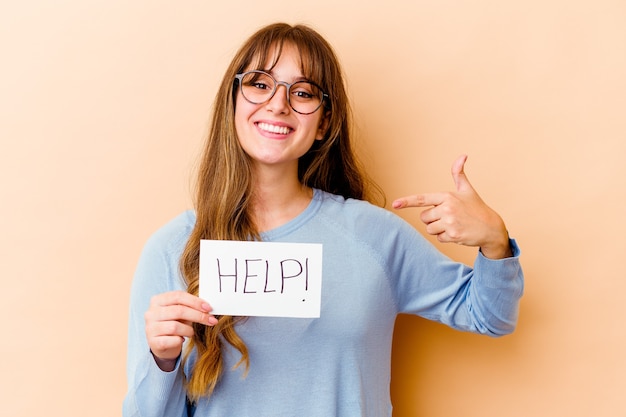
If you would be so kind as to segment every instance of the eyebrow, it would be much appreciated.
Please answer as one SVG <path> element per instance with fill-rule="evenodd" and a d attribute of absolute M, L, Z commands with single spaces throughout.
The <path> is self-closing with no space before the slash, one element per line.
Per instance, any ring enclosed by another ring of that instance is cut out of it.
<path fill-rule="evenodd" d="M 302 81 L 312 82 L 311 80 L 307 78 L 303 75 L 300 75 L 292 79 L 291 83 Z M 269 74 L 273 77 L 278 81 L 279 81 L 274 71 L 261 68 L 260 70 L 265 72 Z"/>

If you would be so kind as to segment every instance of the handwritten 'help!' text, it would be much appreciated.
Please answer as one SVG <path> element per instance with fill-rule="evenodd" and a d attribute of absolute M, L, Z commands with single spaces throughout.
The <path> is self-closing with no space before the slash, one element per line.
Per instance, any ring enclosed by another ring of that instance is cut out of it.
<path fill-rule="evenodd" d="M 320 317 L 322 273 L 322 245 L 302 243 L 224 241 L 202 240 L 200 247 L 200 297 L 210 303 L 215 315 L 252 316 L 299 317 Z"/>

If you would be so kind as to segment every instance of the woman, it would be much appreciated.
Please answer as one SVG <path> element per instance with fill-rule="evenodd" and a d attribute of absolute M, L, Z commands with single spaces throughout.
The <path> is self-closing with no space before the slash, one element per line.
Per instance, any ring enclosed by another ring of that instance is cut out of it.
<path fill-rule="evenodd" d="M 480 247 L 474 269 L 447 259 L 401 218 L 366 201 L 375 202 L 376 191 L 356 160 L 351 143 L 349 108 L 340 67 L 330 45 L 310 27 L 274 24 L 257 31 L 242 47 L 228 67 L 215 101 L 212 123 L 199 172 L 195 210 L 180 215 L 150 237 L 143 252 L 133 282 L 129 330 L 128 391 L 124 404 L 124 416 L 388 416 L 392 415 L 389 392 L 391 344 L 395 317 L 400 313 L 415 314 L 447 324 L 456 329 L 498 336 L 514 331 L 523 282 L 516 243 L 509 239 L 502 219 L 480 200 L 463 173 L 464 156 L 452 166 L 457 192 L 411 196 L 394 201 L 393 208 L 430 207 L 421 214 L 429 233 L 437 235 L 439 240 Z M 323 247 L 323 280 L 320 318 L 316 319 L 212 316 L 210 301 L 198 298 L 199 243 L 201 239 L 321 243 Z"/>

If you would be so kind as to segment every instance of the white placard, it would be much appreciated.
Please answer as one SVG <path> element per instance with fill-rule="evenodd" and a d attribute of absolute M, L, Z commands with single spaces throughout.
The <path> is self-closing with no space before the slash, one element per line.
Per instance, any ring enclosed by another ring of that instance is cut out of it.
<path fill-rule="evenodd" d="M 320 316 L 322 273 L 322 244 L 209 240 L 200 240 L 199 296 L 213 307 L 212 313 L 218 315 L 316 318 Z"/>

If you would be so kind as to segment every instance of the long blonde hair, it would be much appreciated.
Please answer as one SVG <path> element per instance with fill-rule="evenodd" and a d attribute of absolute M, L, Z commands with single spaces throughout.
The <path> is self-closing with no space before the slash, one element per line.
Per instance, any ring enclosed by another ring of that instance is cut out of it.
<path fill-rule="evenodd" d="M 195 203 L 196 222 L 180 260 L 180 267 L 191 294 L 198 295 L 199 285 L 198 273 L 200 239 L 225 240 L 260 240 L 260 234 L 254 223 L 250 212 L 251 180 L 251 167 L 249 158 L 240 146 L 234 122 L 237 88 L 235 75 L 249 69 L 264 69 L 271 57 L 275 66 L 285 44 L 293 45 L 299 51 L 303 76 L 321 86 L 329 96 L 322 108 L 328 120 L 328 128 L 323 139 L 315 142 L 311 149 L 300 159 L 298 171 L 300 183 L 348 198 L 360 199 L 385 204 L 382 192 L 364 173 L 351 145 L 351 113 L 339 63 L 330 45 L 316 31 L 306 26 L 277 23 L 262 28 L 250 37 L 236 54 L 226 71 L 214 102 L 212 120 L 198 173 Z M 230 316 L 220 316 L 215 327 L 194 324 L 194 335 L 187 347 L 185 358 L 195 349 L 197 354 L 191 374 L 186 383 L 187 395 L 193 401 L 211 395 L 223 371 L 222 344 L 225 340 L 242 354 L 237 366 L 244 364 L 248 370 L 249 358 L 246 346 L 235 330 L 237 319 Z"/>

